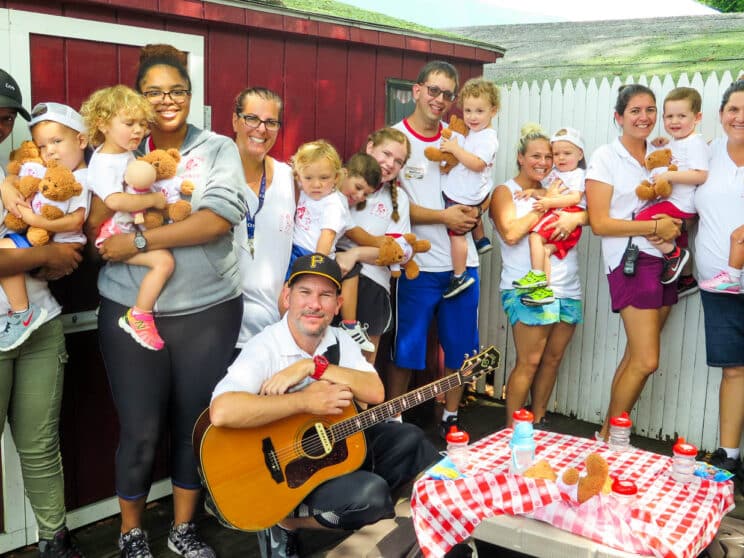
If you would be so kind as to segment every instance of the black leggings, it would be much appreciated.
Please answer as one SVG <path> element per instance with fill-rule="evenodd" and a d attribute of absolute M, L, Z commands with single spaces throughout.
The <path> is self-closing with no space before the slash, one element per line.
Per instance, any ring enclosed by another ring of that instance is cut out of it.
<path fill-rule="evenodd" d="M 391 491 L 412 479 L 420 472 L 440 458 L 439 454 L 418 427 L 408 423 L 384 422 L 366 430 L 367 458 L 362 468 L 352 473 L 327 481 L 311 492 L 294 514 L 299 517 L 313 516 L 320 524 L 330 528 L 354 530 L 376 522 L 381 519 L 394 517 L 394 503 L 391 498 Z"/>
<path fill-rule="evenodd" d="M 201 487 L 191 440 L 193 426 L 200 413 L 208 407 L 214 387 L 224 374 L 236 343 L 242 317 L 242 300 L 238 297 L 197 313 L 187 315 L 155 318 L 158 329 L 166 347 L 158 352 L 143 348 L 117 325 L 128 308 L 102 297 L 98 319 L 99 341 L 120 425 L 119 446 L 116 455 L 116 492 L 122 499 L 135 500 L 146 496 L 150 487 L 153 462 L 159 438 L 166 425 L 170 428 L 171 480 L 176 487 L 196 489 Z"/>

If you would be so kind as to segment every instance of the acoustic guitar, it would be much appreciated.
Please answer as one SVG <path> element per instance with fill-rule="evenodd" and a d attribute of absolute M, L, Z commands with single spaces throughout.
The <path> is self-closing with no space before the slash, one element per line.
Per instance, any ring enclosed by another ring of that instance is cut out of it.
<path fill-rule="evenodd" d="M 213 500 L 212 510 L 223 524 L 239 530 L 254 531 L 270 527 L 282 520 L 314 489 L 325 481 L 354 471 L 362 465 L 366 454 L 364 430 L 370 427 L 498 367 L 500 355 L 495 347 L 491 346 L 466 360 L 459 371 L 391 400 L 359 413 L 352 404 L 340 415 L 324 417 L 308 414 L 295 415 L 260 427 L 237 429 L 211 426 L 208 409 L 201 414 L 194 428 L 193 443 L 204 483 Z"/>

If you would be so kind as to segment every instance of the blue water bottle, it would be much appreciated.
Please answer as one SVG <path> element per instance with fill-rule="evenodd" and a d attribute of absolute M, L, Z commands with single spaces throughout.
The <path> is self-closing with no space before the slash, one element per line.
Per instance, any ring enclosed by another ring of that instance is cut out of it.
<path fill-rule="evenodd" d="M 511 474 L 521 474 L 532 465 L 534 460 L 536 447 L 533 435 L 534 431 L 532 423 L 525 422 L 515 424 L 511 442 Z"/>

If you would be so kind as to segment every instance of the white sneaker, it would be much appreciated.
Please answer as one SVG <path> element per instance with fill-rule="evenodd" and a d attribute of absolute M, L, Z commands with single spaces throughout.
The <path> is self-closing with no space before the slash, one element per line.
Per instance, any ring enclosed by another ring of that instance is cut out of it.
<path fill-rule="evenodd" d="M 360 346 L 361 350 L 368 352 L 375 352 L 375 347 L 369 338 L 366 332 L 367 326 L 362 326 L 357 320 L 353 326 L 348 325 L 343 322 L 342 321 L 340 327 Z"/>

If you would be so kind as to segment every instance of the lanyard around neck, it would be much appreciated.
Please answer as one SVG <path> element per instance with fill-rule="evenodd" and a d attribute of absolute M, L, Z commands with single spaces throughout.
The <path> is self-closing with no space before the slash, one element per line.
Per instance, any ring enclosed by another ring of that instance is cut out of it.
<path fill-rule="evenodd" d="M 263 169 L 258 196 L 259 203 L 256 211 L 252 216 L 250 210 L 247 211 L 246 219 L 248 239 L 253 241 L 255 233 L 255 221 L 256 217 L 263 207 L 266 189 L 266 164 L 264 158 L 263 163 Z"/>

